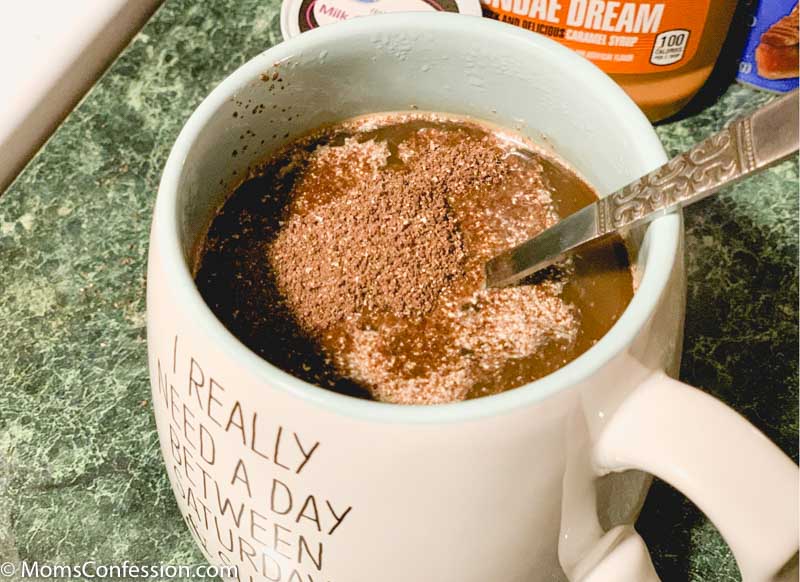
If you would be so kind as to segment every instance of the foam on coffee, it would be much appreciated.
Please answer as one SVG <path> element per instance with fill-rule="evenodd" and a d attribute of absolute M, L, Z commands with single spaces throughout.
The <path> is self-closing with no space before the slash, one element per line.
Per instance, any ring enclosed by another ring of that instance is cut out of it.
<path fill-rule="evenodd" d="M 227 200 L 213 220 L 201 249 L 196 275 L 198 288 L 217 315 L 243 342 L 270 361 L 305 380 L 342 392 L 400 404 L 438 404 L 499 392 L 541 377 L 582 353 L 608 329 L 630 299 L 633 285 L 621 243 L 593 251 L 593 257 L 572 259 L 516 288 L 486 290 L 482 284 L 482 265 L 489 257 L 534 235 L 595 198 L 591 189 L 563 164 L 547 156 L 520 137 L 470 120 L 428 113 L 370 115 L 320 130 L 295 142 L 265 161 Z"/>

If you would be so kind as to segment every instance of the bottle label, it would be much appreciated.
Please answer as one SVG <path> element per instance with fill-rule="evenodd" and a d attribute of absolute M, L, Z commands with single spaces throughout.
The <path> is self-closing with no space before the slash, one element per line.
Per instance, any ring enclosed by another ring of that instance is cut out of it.
<path fill-rule="evenodd" d="M 550 37 L 567 46 L 591 61 L 608 73 L 649 73 L 670 71 L 684 66 L 696 54 L 708 14 L 710 0 L 671 0 L 667 2 L 592 0 L 481 0 L 485 16 L 515 25 Z"/>

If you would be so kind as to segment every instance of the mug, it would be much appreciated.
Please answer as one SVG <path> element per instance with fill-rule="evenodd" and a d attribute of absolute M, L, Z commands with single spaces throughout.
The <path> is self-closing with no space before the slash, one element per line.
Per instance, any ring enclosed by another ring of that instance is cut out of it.
<path fill-rule="evenodd" d="M 321 389 L 295 378 L 253 354 L 217 321 L 194 286 L 191 269 L 197 241 L 227 192 L 265 155 L 313 128 L 360 114 L 414 109 L 457 113 L 516 129 L 564 158 L 604 195 L 667 161 L 652 126 L 622 90 L 596 67 L 555 42 L 514 27 L 479 18 L 445 14 L 396 14 L 358 19 L 311 31 L 261 53 L 224 80 L 191 115 L 172 149 L 160 184 L 151 233 L 147 293 L 148 350 L 156 422 L 167 471 L 185 521 L 210 563 L 237 565 L 239 580 L 282 582 L 506 582 L 547 580 L 640 581 L 657 579 L 645 548 L 632 527 L 654 473 L 684 492 L 712 519 L 730 545 L 747 581 L 769 580 L 790 561 L 798 549 L 798 467 L 744 419 L 714 399 L 667 376 L 678 371 L 685 297 L 681 215 L 672 213 L 629 235 L 637 291 L 615 326 L 587 352 L 547 377 L 504 393 L 458 403 L 434 406 L 402 406 L 357 399 Z"/>

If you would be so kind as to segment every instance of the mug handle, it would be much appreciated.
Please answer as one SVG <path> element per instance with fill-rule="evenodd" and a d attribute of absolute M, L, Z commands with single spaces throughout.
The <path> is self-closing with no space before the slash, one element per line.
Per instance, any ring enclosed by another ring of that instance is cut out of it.
<path fill-rule="evenodd" d="M 656 475 L 686 495 L 710 518 L 731 548 L 745 582 L 769 582 L 796 570 L 794 563 L 798 550 L 798 466 L 743 417 L 715 398 L 659 372 L 650 376 L 625 399 L 600 433 L 593 450 L 592 461 L 597 475 L 636 469 Z M 574 582 L 647 582 L 659 580 L 643 541 L 631 526 L 617 526 L 602 536 L 569 575 Z"/>

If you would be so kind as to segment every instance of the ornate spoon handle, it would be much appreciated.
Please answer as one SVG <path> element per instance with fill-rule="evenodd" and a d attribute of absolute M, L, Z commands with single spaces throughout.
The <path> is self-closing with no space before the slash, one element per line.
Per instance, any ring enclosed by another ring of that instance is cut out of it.
<path fill-rule="evenodd" d="M 735 120 L 727 128 L 699 143 L 688 151 L 677 156 L 664 165 L 598 202 L 598 234 L 605 234 L 646 220 L 650 221 L 661 215 L 709 196 L 724 187 L 790 155 L 798 149 L 798 95 L 794 93 L 757 110 L 752 114 Z"/>
<path fill-rule="evenodd" d="M 617 231 L 639 224 L 649 222 L 665 214 L 695 202 L 715 193 L 722 188 L 785 158 L 798 150 L 799 100 L 797 90 L 733 122 L 726 128 L 672 159 L 666 164 L 608 196 L 571 215 L 532 239 L 491 259 L 485 266 L 487 287 L 498 287 L 512 284 L 551 264 L 586 243 Z"/>

